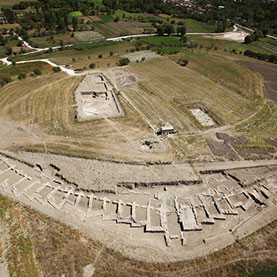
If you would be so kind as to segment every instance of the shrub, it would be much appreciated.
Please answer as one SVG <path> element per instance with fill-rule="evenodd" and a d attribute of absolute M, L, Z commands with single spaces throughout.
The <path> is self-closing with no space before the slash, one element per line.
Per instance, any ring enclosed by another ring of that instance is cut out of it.
<path fill-rule="evenodd" d="M 27 77 L 26 73 L 20 73 L 18 76 L 18 80 L 22 80 L 26 78 Z"/>
<path fill-rule="evenodd" d="M 92 62 L 89 66 L 89 68 L 93 69 L 94 67 L 95 69 L 95 64 L 93 63 Z"/>
<path fill-rule="evenodd" d="M 118 63 L 119 67 L 120 66 L 128 65 L 130 61 L 128 58 L 121 58 Z"/>
<path fill-rule="evenodd" d="M 104 56 L 101 54 L 99 54 L 98 57 L 100 59 Z"/>
<path fill-rule="evenodd" d="M 188 60 L 184 58 L 180 58 L 178 62 L 178 64 L 180 64 L 182 66 L 186 66 L 188 64 Z"/>
<path fill-rule="evenodd" d="M 34 75 L 39 76 L 43 73 L 39 70 L 41 69 L 34 69 L 33 73 L 34 71 Z"/>
<path fill-rule="evenodd" d="M 6 84 L 12 82 L 12 79 L 9 77 L 5 77 L 1 80 Z"/>
<path fill-rule="evenodd" d="M 114 51 L 110 51 L 109 55 L 112 56 L 113 56 L 114 53 L 112 52 Z"/>
<path fill-rule="evenodd" d="M 61 68 L 59 67 L 52 67 L 52 71 L 56 73 L 60 72 L 61 70 Z"/>

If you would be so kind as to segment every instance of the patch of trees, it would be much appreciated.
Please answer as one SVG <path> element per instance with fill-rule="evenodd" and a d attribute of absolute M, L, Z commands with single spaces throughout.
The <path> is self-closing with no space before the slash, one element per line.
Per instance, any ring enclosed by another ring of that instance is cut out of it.
<path fill-rule="evenodd" d="M 162 13 L 166 13 L 164 12 L 169 11 L 165 8 L 169 6 L 172 8 L 175 6 L 171 3 L 166 1 L 167 2 L 165 2 L 161 0 L 127 0 L 129 1 L 123 0 L 103 0 L 103 4 L 107 7 L 112 10 L 121 9 L 130 12 L 147 12 L 153 14 Z"/>
<path fill-rule="evenodd" d="M 157 27 L 157 34 L 160 36 L 166 35 L 164 34 L 170 35 L 175 32 L 174 26 L 168 23 L 163 23 Z"/>
<path fill-rule="evenodd" d="M 12 79 L 9 77 L 5 77 L 1 79 L 0 82 L 0 86 L 2 87 L 7 84 L 12 82 Z"/>
<path fill-rule="evenodd" d="M 251 35 L 246 36 L 244 42 L 247 44 L 251 43 L 260 39 L 261 38 L 265 37 L 264 36 L 262 32 L 263 31 L 257 30 L 255 32 L 250 34 Z"/>
<path fill-rule="evenodd" d="M 249 0 L 231 1 L 227 0 L 198 0 L 196 5 L 199 5 L 206 10 L 204 15 L 212 15 L 214 21 L 220 21 L 228 19 L 234 22 L 237 22 L 251 28 L 255 29 L 259 29 L 263 31 L 263 33 L 268 32 L 275 34 L 277 34 L 277 23 L 276 19 L 277 9 L 277 1 Z M 207 10 L 206 6 L 207 4 L 211 4 L 212 8 Z M 220 9 L 219 6 L 225 7 Z"/>
<path fill-rule="evenodd" d="M 11 23 L 18 22 L 25 31 L 32 30 L 36 31 L 36 36 L 46 36 L 48 31 L 59 33 L 69 31 L 69 25 L 71 20 L 70 16 L 69 16 L 71 12 L 80 11 L 84 15 L 95 14 L 95 5 L 94 1 L 88 0 L 46 0 L 40 0 L 37 2 L 22 2 L 18 4 L 13 5 L 13 9 L 8 8 L 2 9 L 2 13 L 4 18 L 6 22 Z M 16 17 L 16 14 L 14 10 L 20 10 L 25 9 L 28 7 L 32 7 L 32 10 L 24 13 L 24 16 Z M 74 30 L 77 30 L 78 26 L 77 18 L 73 18 L 73 24 Z"/>
<path fill-rule="evenodd" d="M 186 27 L 184 26 L 178 26 L 176 30 L 177 34 L 181 36 L 181 37 L 185 37 L 184 36 L 186 33 Z"/>
<path fill-rule="evenodd" d="M 23 10 L 28 8 L 29 7 L 35 7 L 37 4 L 37 2 L 31 1 L 23 1 L 25 2 L 20 2 L 16 4 L 15 3 L 12 7 L 13 10 Z"/>
<path fill-rule="evenodd" d="M 2 8 L 1 11 L 2 11 L 3 17 L 6 23 L 10 23 L 11 24 L 15 23 L 17 19 L 16 15 L 12 9 L 8 8 Z"/>
<path fill-rule="evenodd" d="M 261 60 L 267 61 L 273 63 L 277 63 L 277 55 L 273 54 L 272 54 L 258 53 L 250 50 L 246 50 L 244 53 L 244 55 L 249 57 L 254 58 Z"/>
<path fill-rule="evenodd" d="M 219 21 L 217 22 L 215 32 L 220 33 L 225 32 L 226 29 L 229 25 L 227 21 L 228 20 L 223 20 L 225 21 Z"/>

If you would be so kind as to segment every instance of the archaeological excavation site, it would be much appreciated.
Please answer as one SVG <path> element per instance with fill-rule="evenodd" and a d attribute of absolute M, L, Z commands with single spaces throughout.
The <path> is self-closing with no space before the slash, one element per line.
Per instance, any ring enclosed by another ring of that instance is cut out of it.
<path fill-rule="evenodd" d="M 2 194 L 31 207 L 77 229 L 91 237 L 95 238 L 111 248 L 119 251 L 131 258 L 154 262 L 175 261 L 200 257 L 222 249 L 252 233 L 276 219 L 277 184 L 277 165 L 275 161 L 270 161 L 258 163 L 242 162 L 238 165 L 217 163 L 213 165 L 198 164 L 193 167 L 182 163 L 149 165 L 125 164 L 65 157 L 55 155 L 23 153 L 16 157 L 6 152 L 1 154 L 0 175 L 0 190 Z"/>
<path fill-rule="evenodd" d="M 102 276 L 135 277 L 139 276 L 168 277 L 182 276 L 193 277 L 240 277 L 277 276 L 277 48 L 276 1 L 243 0 L 239 1 L 157 0 L 153 1 L 105 0 L 64 0 L 46 1 L 0 0 L 0 277 L 85 277 Z"/>
<path fill-rule="evenodd" d="M 125 71 L 113 69 L 105 72 L 91 72 L 82 76 L 74 77 L 74 84 L 68 89 L 68 79 L 54 80 L 60 85 L 57 89 L 55 97 L 61 96 L 61 101 L 70 101 L 63 106 L 62 102 L 53 105 L 54 126 L 48 124 L 48 116 L 37 111 L 33 118 L 41 118 L 41 129 L 34 126 L 29 129 L 13 120 L 14 128 L 5 118 L 3 122 L 6 136 L 2 135 L 2 148 L 0 152 L 0 193 L 7 197 L 73 228 L 88 237 L 98 241 L 108 248 L 130 258 L 144 262 L 159 263 L 171 263 L 201 258 L 222 250 L 266 226 L 277 219 L 277 163 L 275 158 L 248 159 L 249 155 L 275 155 L 277 147 L 273 140 L 268 140 L 270 147 L 262 149 L 247 147 L 250 137 L 234 135 L 227 130 L 224 115 L 217 111 L 208 102 L 196 101 L 184 105 L 184 114 L 177 114 L 166 102 L 162 102 L 140 81 L 141 77 Z M 19 136 L 23 136 L 10 147 L 9 140 Z M 147 97 L 153 97 L 153 105 L 148 107 Z M 199 134 L 206 137 L 205 144 L 198 138 Z M 198 154 L 197 158 L 185 155 L 193 152 Z M 191 140 L 190 146 L 185 142 L 186 138 Z M 34 95 L 33 102 L 40 95 Z M 151 60 L 160 58 L 154 55 Z M 47 132 L 45 127 L 53 129 Z"/>
<path fill-rule="evenodd" d="M 117 117 L 125 114 L 119 102 L 115 93 L 115 89 L 102 73 L 95 73 L 86 75 L 76 90 L 75 95 L 77 106 L 77 114 L 76 116 L 78 120 L 82 121 L 100 118 L 111 117 Z"/>

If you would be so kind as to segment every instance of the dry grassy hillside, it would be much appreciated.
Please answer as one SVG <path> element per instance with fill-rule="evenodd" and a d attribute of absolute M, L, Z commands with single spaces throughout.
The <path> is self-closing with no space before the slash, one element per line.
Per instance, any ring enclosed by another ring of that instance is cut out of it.
<path fill-rule="evenodd" d="M 165 159 L 174 158 L 171 154 L 161 152 L 147 153 L 141 151 L 140 141 L 145 138 L 149 138 L 153 135 L 138 115 L 138 114 L 128 107 L 123 100 L 122 103 L 126 113 L 125 117 L 109 119 L 103 119 L 80 123 L 75 121 L 74 117 L 75 113 L 74 91 L 83 77 L 69 77 L 63 73 L 59 74 L 53 74 L 55 73 L 36 78 L 29 79 L 19 82 L 15 82 L 5 87 L 0 90 L 0 117 L 9 117 L 10 119 L 28 124 L 34 124 L 39 126 L 55 140 L 38 140 L 37 144 L 29 145 L 25 147 L 33 151 L 44 151 L 70 155 L 74 155 L 86 157 L 110 158 L 111 159 L 140 160 L 144 159 L 148 160 L 161 158 Z"/>
<path fill-rule="evenodd" d="M 21 124 L 29 124 L 39 126 L 47 136 L 43 136 L 38 134 L 29 141 L 25 140 L 21 143 L 15 142 L 29 150 L 48 152 L 85 157 L 131 161 L 149 161 L 181 159 L 189 157 L 192 150 L 195 155 L 207 155 L 211 154 L 204 137 L 200 136 L 192 140 L 181 136 L 167 140 L 157 138 L 150 126 L 155 130 L 163 124 L 171 124 L 182 133 L 201 131 L 201 126 L 191 114 L 189 109 L 196 106 L 204 108 L 220 125 L 232 125 L 250 116 L 259 109 L 260 101 L 256 95 L 262 95 L 262 86 L 261 77 L 252 71 L 228 59 L 224 59 L 219 55 L 212 55 L 201 52 L 197 54 L 189 54 L 190 64 L 186 67 L 182 67 L 175 62 L 184 54 L 179 54 L 168 57 L 160 57 L 137 63 L 132 63 L 128 66 L 123 68 L 118 67 L 105 70 L 107 75 L 122 93 L 119 97 L 127 116 L 110 119 L 102 119 L 79 123 L 74 118 L 76 111 L 74 96 L 74 92 L 83 77 L 70 77 L 62 73 L 56 74 L 44 74 L 40 77 L 15 82 L 0 89 L 0 116 L 9 118 Z M 151 151 L 144 151 L 141 146 L 143 141 L 149 139 L 159 141 L 159 146 Z M 187 146 L 191 144 L 192 148 Z"/>
<path fill-rule="evenodd" d="M 181 131 L 195 131 L 197 127 L 189 114 L 189 107 L 194 106 L 202 106 L 218 120 L 223 125 L 228 125 L 239 121 L 249 116 L 257 110 L 258 104 L 252 96 L 255 93 L 261 93 L 261 88 L 257 82 L 254 89 L 250 86 L 253 86 L 252 80 L 259 80 L 258 76 L 231 61 L 219 59 L 217 56 L 214 62 L 212 58 L 204 56 L 193 60 L 190 66 L 184 67 L 177 65 L 176 62 L 167 57 L 153 59 L 143 63 L 133 64 L 125 70 L 127 74 L 133 74 L 138 80 L 138 87 L 127 87 L 122 89 L 135 105 L 155 127 L 167 122 Z M 251 95 L 247 95 L 248 91 L 252 91 Z M 242 89 L 238 93 L 238 87 Z"/>

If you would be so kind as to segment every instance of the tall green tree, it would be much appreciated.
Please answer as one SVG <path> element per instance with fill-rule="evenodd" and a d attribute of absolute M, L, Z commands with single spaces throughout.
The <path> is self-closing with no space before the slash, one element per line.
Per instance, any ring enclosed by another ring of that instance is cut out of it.
<path fill-rule="evenodd" d="M 74 31 L 78 30 L 78 18 L 77 17 L 73 17 L 72 22 L 73 27 Z"/>

